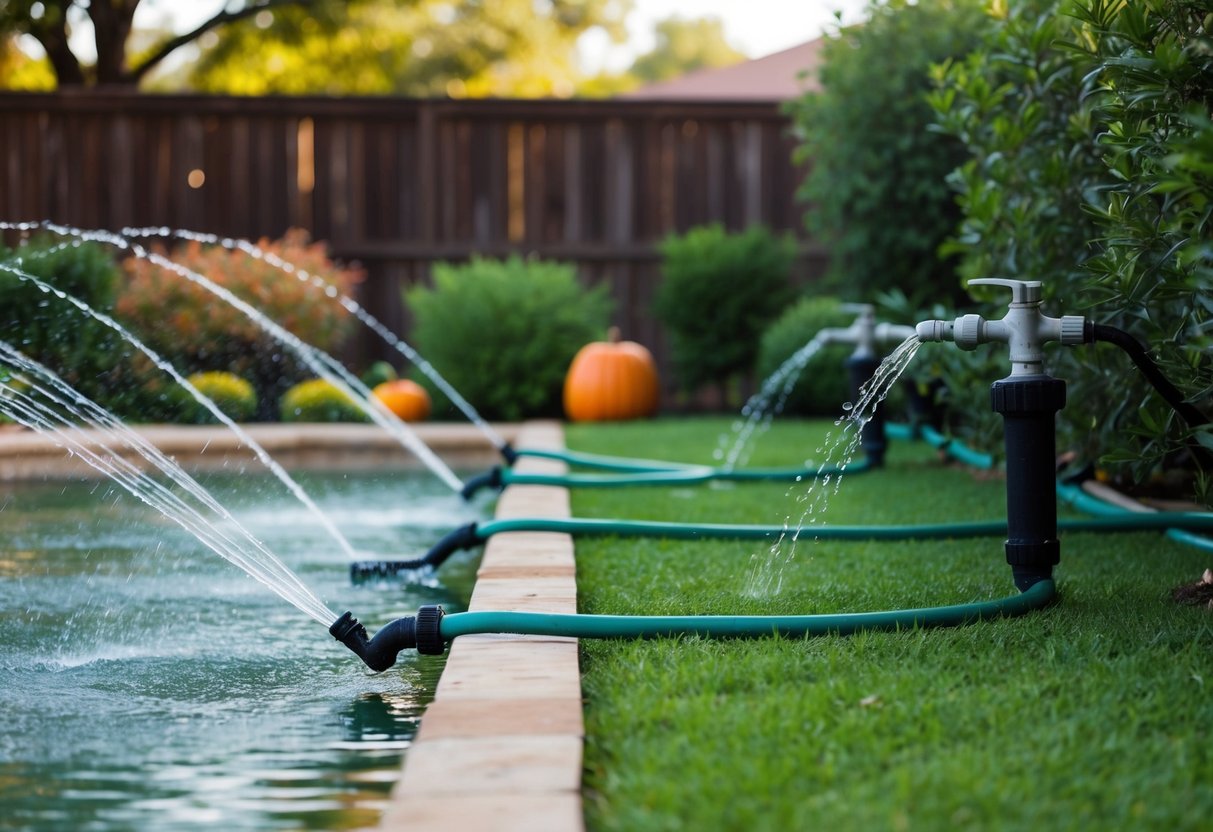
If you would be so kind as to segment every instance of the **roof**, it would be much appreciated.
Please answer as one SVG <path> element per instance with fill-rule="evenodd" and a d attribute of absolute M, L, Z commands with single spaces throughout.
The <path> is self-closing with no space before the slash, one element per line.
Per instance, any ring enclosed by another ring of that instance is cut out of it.
<path fill-rule="evenodd" d="M 725 67 L 700 70 L 669 80 L 653 83 L 619 96 L 624 99 L 661 99 L 665 100 L 716 99 L 766 101 L 782 101 L 798 97 L 806 92 L 820 90 L 816 70 L 821 60 L 820 51 L 826 38 L 819 38 L 770 55 Z"/>

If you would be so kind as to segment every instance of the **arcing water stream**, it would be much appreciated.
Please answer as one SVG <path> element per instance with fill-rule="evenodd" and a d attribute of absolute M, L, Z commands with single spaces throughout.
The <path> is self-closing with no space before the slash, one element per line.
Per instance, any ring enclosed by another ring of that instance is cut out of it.
<path fill-rule="evenodd" d="M 785 565 L 795 558 L 796 547 L 806 527 L 816 524 L 827 509 L 830 497 L 840 489 L 843 475 L 860 447 L 862 430 L 908 366 L 923 343 L 913 334 L 895 348 L 881 363 L 873 377 L 861 387 L 858 402 L 844 404 L 844 415 L 834 422 L 838 435 L 830 434 L 817 452 L 824 455 L 823 468 L 837 468 L 837 475 L 826 474 L 811 481 L 806 490 L 795 499 L 803 508 L 794 526 L 791 515 L 785 518 L 781 535 L 768 549 L 765 558 L 757 554 L 753 555 L 745 589 L 747 595 L 759 597 L 780 593 Z"/>
<path fill-rule="evenodd" d="M 409 344 L 393 332 L 347 294 L 342 292 L 322 277 L 311 273 L 248 241 L 211 234 L 179 229 L 175 230 L 164 227 L 133 228 L 125 227 L 120 232 L 126 238 L 161 238 L 168 237 L 221 246 L 230 250 L 239 250 L 286 273 L 323 290 L 328 297 L 334 298 L 347 310 L 430 379 L 467 418 L 473 423 L 499 451 L 507 445 L 506 441 L 446 379 L 438 370 Z"/>
<path fill-rule="evenodd" d="M 36 286 L 40 291 L 72 304 L 78 309 L 112 329 L 151 360 L 157 367 L 168 374 L 185 389 L 218 420 L 234 433 L 300 502 L 305 505 L 351 560 L 359 556 L 350 543 L 326 514 L 322 512 L 306 492 L 284 468 L 254 439 L 211 400 L 178 372 L 174 366 L 144 344 L 132 333 L 115 320 L 91 307 L 86 303 L 53 287 L 36 277 L 21 270 L 22 258 L 15 258 L 9 261 L 0 262 L 0 269 Z"/>
<path fill-rule="evenodd" d="M 80 394 L 50 370 L 27 357 L 7 343 L 0 340 L 0 362 L 22 375 L 20 384 L 0 379 L 0 413 L 41 433 L 123 487 L 135 497 L 157 509 L 202 541 L 205 545 L 327 628 L 337 616 L 320 601 L 278 557 L 243 528 L 207 491 L 175 463 L 106 410 Z M 147 475 L 119 450 L 125 446 L 176 484 L 189 500 Z M 93 430 L 89 435 L 76 419 Z"/>
<path fill-rule="evenodd" d="M 740 420 L 734 423 L 732 433 L 721 435 L 714 457 L 723 461 L 723 467 L 727 470 L 733 470 L 736 465 L 745 463 L 746 450 L 756 431 L 760 433 L 766 429 L 775 415 L 780 413 L 801 372 L 826 343 L 819 333 L 780 365 L 763 383 L 758 392 L 748 399 L 741 412 L 744 422 Z"/>
<path fill-rule="evenodd" d="M 119 235 L 104 231 L 88 231 L 48 222 L 38 224 L 0 223 L 0 229 L 29 231 L 40 227 L 55 234 L 80 240 L 101 242 L 121 250 L 128 250 L 136 256 L 161 267 L 205 289 L 239 310 L 271 336 L 290 349 L 318 376 L 341 390 L 364 413 L 415 455 L 450 488 L 458 494 L 464 485 L 445 463 L 401 420 L 381 404 L 361 381 L 330 355 L 304 342 L 225 288 L 161 255 L 151 252 Z"/>

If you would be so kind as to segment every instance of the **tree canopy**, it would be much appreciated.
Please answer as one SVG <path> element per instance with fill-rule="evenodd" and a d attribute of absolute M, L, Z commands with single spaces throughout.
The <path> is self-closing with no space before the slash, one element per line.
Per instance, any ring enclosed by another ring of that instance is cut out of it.
<path fill-rule="evenodd" d="M 218 12 L 187 32 L 167 34 L 148 50 L 134 53 L 130 44 L 135 13 L 143 0 L 110 0 L 106 2 L 79 0 L 5 0 L 0 6 L 0 36 L 27 35 L 36 39 L 45 52 L 57 86 L 61 88 L 99 85 L 133 87 L 172 53 L 220 27 L 246 19 L 275 8 L 287 6 L 317 7 L 334 0 L 250 0 L 241 4 L 228 3 Z M 82 58 L 70 43 L 73 27 L 91 25 L 96 57 L 92 63 Z"/>
<path fill-rule="evenodd" d="M 212 37 L 203 42 L 203 54 L 188 76 L 188 86 L 201 91 L 246 94 L 382 94 L 476 96 L 521 96 L 572 95 L 578 76 L 575 51 L 577 38 L 591 28 L 601 27 L 617 37 L 622 35 L 628 0 L 547 0 L 545 13 L 537 14 L 535 0 L 497 0 L 493 3 L 416 0 L 404 4 L 390 0 L 364 0 L 320 18 L 309 10 L 284 8 L 229 28 L 222 38 Z"/>
<path fill-rule="evenodd" d="M 673 16 L 656 23 L 657 42 L 652 50 L 637 57 L 629 72 L 642 82 L 653 82 L 667 79 L 700 69 L 726 66 L 746 59 L 746 55 L 733 47 L 725 38 L 722 21 L 715 17 L 691 18 Z"/>

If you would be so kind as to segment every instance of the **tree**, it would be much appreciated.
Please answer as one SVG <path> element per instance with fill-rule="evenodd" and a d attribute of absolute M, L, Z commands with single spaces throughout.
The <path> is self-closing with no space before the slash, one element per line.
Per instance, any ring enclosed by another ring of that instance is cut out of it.
<path fill-rule="evenodd" d="M 7 0 L 0 4 L 0 35 L 25 34 L 34 37 L 44 49 L 58 87 L 109 86 L 136 87 L 146 75 L 172 53 L 222 26 L 252 17 L 264 11 L 285 6 L 318 6 L 321 0 L 252 0 L 238 5 L 226 4 L 223 9 L 188 32 L 169 35 L 144 54 L 131 55 L 129 42 L 135 13 L 142 0 L 91 0 Z M 90 66 L 76 54 L 69 41 L 73 26 L 87 22 L 91 24 L 97 58 Z"/>
<path fill-rule="evenodd" d="M 812 92 L 793 103 L 790 110 L 804 140 L 797 156 L 812 168 L 799 194 L 809 205 L 805 220 L 809 230 L 831 248 L 829 281 L 853 299 L 870 301 L 877 290 L 898 288 L 910 293 L 929 292 L 936 300 L 956 297 L 958 289 L 951 264 L 942 261 L 936 251 L 954 228 L 960 215 L 946 181 L 948 173 L 965 159 L 961 142 L 928 130 L 934 116 L 925 99 L 931 88 L 930 65 L 967 54 L 978 42 L 987 21 L 978 0 L 891 0 L 870 5 L 868 23 L 840 31 L 825 44 L 820 72 L 821 92 Z"/>
<path fill-rule="evenodd" d="M 730 45 L 725 38 L 721 19 L 713 17 L 687 19 L 676 15 L 656 23 L 656 44 L 652 50 L 637 57 L 629 72 L 642 82 L 649 83 L 671 78 L 701 69 L 725 66 L 745 60 L 747 56 Z"/>
<path fill-rule="evenodd" d="M 197 90 L 243 94 L 383 94 L 475 96 L 571 96 L 578 76 L 575 61 L 576 38 L 592 27 L 603 27 L 616 38 L 622 34 L 623 16 L 630 4 L 624 0 L 548 0 L 546 13 L 536 14 L 536 0 L 497 0 L 493 2 L 418 0 L 403 4 L 390 0 L 367 0 L 335 14 L 330 26 L 299 9 L 284 9 L 231 28 L 221 40 L 213 38 L 187 80 Z"/>
<path fill-rule="evenodd" d="M 1160 0 L 1143 5 L 1109 0 L 1013 0 L 1001 6 L 999 25 L 988 29 L 984 46 L 967 59 L 937 70 L 939 89 L 933 97 L 941 128 L 964 142 L 971 157 L 952 176 L 965 215 L 951 246 L 963 255 L 963 274 L 1042 279 L 1054 313 L 1076 313 L 1125 329 L 1150 346 L 1152 356 L 1193 405 L 1207 408 L 1213 394 L 1210 358 L 1213 302 L 1213 212 L 1210 208 L 1213 135 L 1207 104 L 1213 96 L 1213 62 L 1208 49 L 1207 3 L 1202 0 Z M 1213 469 L 1204 450 L 1213 447 L 1210 425 L 1185 426 L 1119 351 L 1086 347 L 1051 351 L 1051 370 L 1070 383 L 1067 405 L 1057 419 L 1063 445 L 1104 468 L 1119 485 L 1131 487 L 1187 476 L 1190 492 L 1205 502 L 1213 501 Z M 949 374 L 949 387 L 958 399 L 985 387 L 957 366 Z M 990 432 L 970 423 L 965 438 L 978 441 Z M 969 424 L 978 410 L 957 408 Z"/>
<path fill-rule="evenodd" d="M 48 90 L 54 88 L 54 79 L 47 63 L 30 57 L 19 47 L 16 36 L 0 34 L 0 88 L 15 90 Z"/>

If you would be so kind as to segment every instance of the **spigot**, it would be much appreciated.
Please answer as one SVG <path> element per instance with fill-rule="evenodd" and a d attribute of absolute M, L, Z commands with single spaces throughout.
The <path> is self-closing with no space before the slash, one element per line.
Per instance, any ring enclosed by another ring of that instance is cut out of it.
<path fill-rule="evenodd" d="M 994 278 L 969 280 L 969 285 L 987 285 L 1002 286 L 1011 290 L 1012 296 L 1007 314 L 1000 320 L 988 320 L 981 315 L 970 314 L 957 317 L 954 321 L 930 320 L 919 323 L 915 330 L 922 342 L 952 340 L 962 349 L 971 350 L 980 344 L 992 341 L 1007 343 L 1012 364 L 1011 376 L 1038 375 L 1043 373 L 1043 344 L 1055 340 L 1065 345 L 1077 345 L 1091 341 L 1092 327 L 1084 317 L 1072 315 L 1054 318 L 1040 312 L 1042 301 L 1042 282 Z"/>
<path fill-rule="evenodd" d="M 877 323 L 875 309 L 872 304 L 844 303 L 839 306 L 842 311 L 857 313 L 857 317 L 850 326 L 843 328 L 827 328 L 820 331 L 818 337 L 822 344 L 851 344 L 857 347 L 851 359 L 875 358 L 877 344 L 903 341 L 916 331 L 911 327 L 886 323 Z"/>

